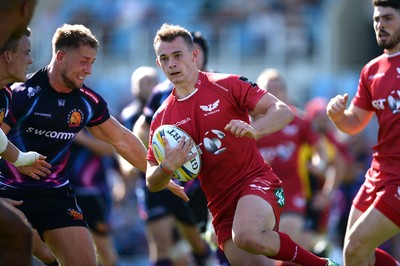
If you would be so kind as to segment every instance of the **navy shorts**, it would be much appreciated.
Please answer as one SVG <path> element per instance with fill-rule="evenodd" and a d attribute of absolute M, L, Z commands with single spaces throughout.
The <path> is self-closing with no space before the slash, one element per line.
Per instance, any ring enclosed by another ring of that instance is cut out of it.
<path fill-rule="evenodd" d="M 151 192 L 146 188 L 144 188 L 145 194 L 145 207 L 147 215 L 147 222 L 150 222 L 166 216 L 171 215 L 175 216 L 177 220 L 183 223 L 191 225 L 197 225 L 196 220 L 187 202 L 184 201 L 180 198 L 167 189 L 162 190 L 158 192 Z"/>
<path fill-rule="evenodd" d="M 87 227 L 87 224 L 83 217 L 80 207 L 78 206 L 74 191 L 70 184 L 58 188 L 42 189 L 16 189 L 4 186 L 0 190 L 0 197 L 9 198 L 16 200 L 23 200 L 23 204 L 18 207 L 25 215 L 32 226 L 34 228 L 38 231 L 39 235 L 43 238 L 43 232 L 47 230 L 75 226 L 82 226 Z"/>
<path fill-rule="evenodd" d="M 84 218 L 86 221 L 91 231 L 99 235 L 108 235 L 110 231 L 109 221 L 110 207 L 110 203 L 106 195 L 102 194 L 94 194 L 92 195 L 76 195 L 78 203 L 83 213 Z"/>

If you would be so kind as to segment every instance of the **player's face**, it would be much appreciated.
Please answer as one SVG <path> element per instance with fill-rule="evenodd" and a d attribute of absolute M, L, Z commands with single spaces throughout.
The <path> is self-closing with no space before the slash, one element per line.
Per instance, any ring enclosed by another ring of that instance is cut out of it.
<path fill-rule="evenodd" d="M 193 76 L 193 74 L 198 72 L 196 64 L 197 57 L 198 53 L 198 49 L 189 50 L 188 46 L 181 37 L 177 37 L 174 41 L 170 42 L 161 41 L 156 48 L 157 59 L 157 63 L 162 69 L 164 73 L 171 82 L 175 84 L 183 83 Z"/>
<path fill-rule="evenodd" d="M 9 75 L 13 82 L 21 81 L 25 81 L 29 65 L 33 62 L 30 52 L 31 52 L 31 44 L 30 40 L 28 36 L 24 35 L 25 36 L 21 37 L 17 44 L 16 51 L 7 51 L 11 60 L 7 66 Z"/>
<path fill-rule="evenodd" d="M 386 49 L 389 53 L 391 52 L 396 52 L 399 50 L 393 50 L 396 48 L 400 48 L 400 14 L 394 9 L 390 7 L 375 7 L 373 16 L 374 24 L 374 28 L 378 45 L 382 48 Z"/>
<path fill-rule="evenodd" d="M 64 85 L 70 89 L 79 89 L 81 88 L 86 77 L 92 73 L 92 67 L 94 62 L 96 58 L 97 53 L 96 49 L 89 46 L 80 46 L 79 48 L 67 49 L 61 53 L 64 53 L 59 60 L 62 78 Z"/>

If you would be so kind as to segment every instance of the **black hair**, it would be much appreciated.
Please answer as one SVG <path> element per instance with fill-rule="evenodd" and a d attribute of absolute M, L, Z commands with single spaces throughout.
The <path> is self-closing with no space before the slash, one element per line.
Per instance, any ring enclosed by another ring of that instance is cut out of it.
<path fill-rule="evenodd" d="M 372 0 L 373 7 L 374 6 L 387 7 L 389 7 L 400 10 L 400 0 Z"/>
<path fill-rule="evenodd" d="M 200 45 L 204 53 L 204 66 L 206 66 L 208 61 L 208 43 L 206 37 L 199 31 L 198 31 L 191 32 L 191 34 L 193 39 L 193 43 L 196 43 Z"/>

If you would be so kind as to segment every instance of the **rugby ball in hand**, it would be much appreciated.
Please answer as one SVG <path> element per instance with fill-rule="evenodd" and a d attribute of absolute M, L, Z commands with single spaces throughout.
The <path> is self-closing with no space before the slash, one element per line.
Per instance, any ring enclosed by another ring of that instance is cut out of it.
<path fill-rule="evenodd" d="M 195 157 L 189 161 L 188 161 L 181 167 L 175 170 L 172 177 L 184 182 L 192 180 L 197 177 L 200 171 L 201 165 L 201 160 L 200 151 L 191 137 L 184 131 L 178 127 L 171 125 L 162 125 L 154 131 L 152 139 L 152 146 L 155 158 L 160 165 L 164 161 L 165 157 L 164 143 L 162 137 L 166 138 L 171 148 L 175 148 L 184 136 L 187 140 L 191 140 L 194 144 L 190 152 L 192 154 L 196 153 Z"/>

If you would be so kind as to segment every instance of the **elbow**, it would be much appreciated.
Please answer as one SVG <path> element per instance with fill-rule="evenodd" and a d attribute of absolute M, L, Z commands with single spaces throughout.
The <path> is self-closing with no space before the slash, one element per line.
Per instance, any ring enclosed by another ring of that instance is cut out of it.
<path fill-rule="evenodd" d="M 286 124 L 289 124 L 292 120 L 293 122 L 294 116 L 295 118 L 293 111 L 287 106 L 286 105 L 286 109 L 284 114 L 282 114 L 283 119 Z"/>

